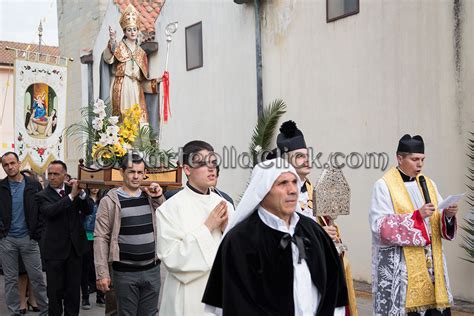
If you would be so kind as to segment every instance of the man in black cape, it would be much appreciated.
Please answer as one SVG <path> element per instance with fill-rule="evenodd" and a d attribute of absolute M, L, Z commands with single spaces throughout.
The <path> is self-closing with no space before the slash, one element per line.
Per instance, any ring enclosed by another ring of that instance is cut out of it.
<path fill-rule="evenodd" d="M 347 291 L 341 262 L 331 239 L 320 226 L 311 219 L 297 214 L 299 188 L 302 186 L 294 168 L 282 159 L 277 158 L 257 164 L 252 173 L 251 181 L 228 225 L 214 262 L 202 301 L 206 304 L 206 310 L 217 315 L 246 315 L 298 316 L 315 315 L 345 315 L 344 307 L 347 303 Z"/>

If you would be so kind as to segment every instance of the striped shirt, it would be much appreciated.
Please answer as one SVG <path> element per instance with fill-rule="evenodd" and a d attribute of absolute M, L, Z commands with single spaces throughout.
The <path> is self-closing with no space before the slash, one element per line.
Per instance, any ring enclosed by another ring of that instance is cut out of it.
<path fill-rule="evenodd" d="M 155 245 L 153 223 L 152 216 L 153 216 L 147 196 L 142 192 L 140 196 L 134 197 L 119 189 L 117 192 L 121 207 L 121 224 L 118 239 L 120 262 L 113 262 L 113 268 L 118 271 L 140 271 L 148 269 L 156 265 L 155 258 Z"/>

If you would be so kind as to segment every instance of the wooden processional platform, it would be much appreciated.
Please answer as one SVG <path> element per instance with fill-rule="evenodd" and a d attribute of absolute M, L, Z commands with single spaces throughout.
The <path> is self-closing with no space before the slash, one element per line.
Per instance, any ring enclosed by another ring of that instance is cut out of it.
<path fill-rule="evenodd" d="M 120 173 L 120 169 L 115 168 L 99 169 L 88 168 L 83 163 L 83 159 L 80 159 L 78 167 L 78 179 L 80 182 L 82 188 L 112 188 L 122 186 L 123 179 Z M 170 190 L 177 189 L 182 187 L 182 167 L 179 167 L 171 169 L 147 169 L 146 174 L 145 181 L 142 182 L 142 186 L 147 186 L 154 182 L 159 183 L 163 190 Z"/>

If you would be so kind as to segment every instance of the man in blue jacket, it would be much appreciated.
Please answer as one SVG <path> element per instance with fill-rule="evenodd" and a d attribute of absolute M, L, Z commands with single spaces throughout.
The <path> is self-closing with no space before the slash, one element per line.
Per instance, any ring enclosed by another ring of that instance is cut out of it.
<path fill-rule="evenodd" d="M 21 255 L 31 282 L 32 288 L 42 315 L 48 315 L 48 305 L 45 282 L 42 272 L 40 252 L 38 242 L 41 236 L 39 214 L 37 206 L 34 199 L 36 194 L 42 190 L 41 184 L 30 177 L 24 175 L 19 171 L 21 165 L 18 155 L 13 152 L 7 152 L 1 158 L 2 166 L 7 175 L 0 183 L 0 255 L 2 259 L 5 278 L 5 293 L 7 306 L 10 314 L 15 315 L 20 315 L 20 301 L 18 287 L 18 283 L 19 255 Z"/>

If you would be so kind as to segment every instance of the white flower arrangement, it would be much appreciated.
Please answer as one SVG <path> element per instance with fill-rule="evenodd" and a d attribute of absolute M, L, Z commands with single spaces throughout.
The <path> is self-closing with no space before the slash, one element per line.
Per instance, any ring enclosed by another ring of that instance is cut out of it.
<path fill-rule="evenodd" d="M 104 101 L 99 99 L 93 104 L 93 111 L 97 116 L 92 121 L 92 127 L 96 132 L 99 138 L 97 142 L 100 146 L 113 145 L 119 142 L 119 131 L 120 129 L 117 125 L 119 121 L 119 116 L 109 116 L 107 119 L 106 107 Z"/>
<path fill-rule="evenodd" d="M 119 122 L 119 116 L 111 116 L 111 105 L 106 103 L 102 100 L 98 99 L 93 105 L 84 108 L 82 114 L 83 118 L 83 122 L 73 124 L 68 128 L 66 132 L 68 136 L 85 135 L 87 139 L 87 145 L 91 146 L 87 155 L 86 161 L 89 160 L 89 165 L 92 165 L 92 161 L 96 166 L 105 167 L 109 167 L 115 165 L 126 155 L 128 150 L 137 149 L 148 154 L 159 157 L 159 161 L 168 167 L 175 168 L 176 166 L 171 160 L 175 154 L 172 150 L 162 151 L 156 145 L 156 140 L 157 136 L 149 126 L 140 127 L 140 120 L 142 116 L 141 108 L 138 104 L 134 104 L 129 108 L 123 111 Z"/>

